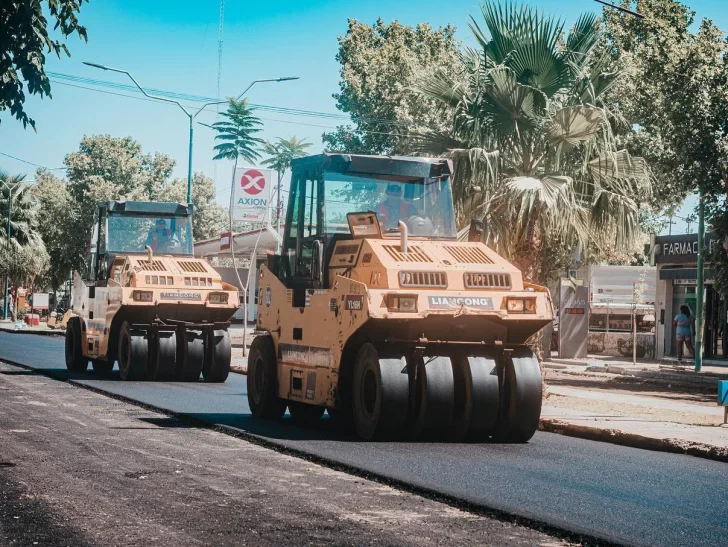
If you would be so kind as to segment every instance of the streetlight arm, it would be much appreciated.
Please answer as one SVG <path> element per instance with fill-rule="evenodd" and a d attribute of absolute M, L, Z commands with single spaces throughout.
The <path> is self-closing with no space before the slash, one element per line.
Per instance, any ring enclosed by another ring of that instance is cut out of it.
<path fill-rule="evenodd" d="M 88 62 L 83 62 L 85 65 L 100 69 L 119 73 L 127 75 L 141 92 L 147 97 L 152 99 L 170 103 L 177 105 L 180 109 L 184 111 L 187 116 L 191 118 L 191 115 L 183 105 L 177 101 L 154 95 L 147 93 L 144 89 L 128 71 Z"/>
<path fill-rule="evenodd" d="M 240 100 L 240 98 L 244 96 L 256 83 L 271 82 L 281 82 L 285 81 L 298 80 L 300 77 L 282 77 L 278 78 L 261 79 L 255 80 L 249 84 L 247 88 L 241 93 L 239 95 L 236 100 Z M 221 104 L 225 104 L 229 101 L 225 100 L 226 101 L 216 101 L 207 103 L 200 107 L 195 114 L 192 115 L 193 119 L 204 109 L 209 106 Z"/>

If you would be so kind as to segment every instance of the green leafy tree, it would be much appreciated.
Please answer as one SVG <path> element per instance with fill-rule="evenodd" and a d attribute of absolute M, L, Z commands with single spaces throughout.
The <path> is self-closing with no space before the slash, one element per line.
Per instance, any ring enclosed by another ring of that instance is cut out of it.
<path fill-rule="evenodd" d="M 29 124 L 35 129 L 35 121 L 26 114 L 24 104 L 26 98 L 24 82 L 27 88 L 28 93 L 51 97 L 51 84 L 44 70 L 46 58 L 44 53 L 54 53 L 60 58 L 62 52 L 69 57 L 70 53 L 65 43 L 51 37 L 48 30 L 49 23 L 59 32 L 63 39 L 74 34 L 87 41 L 87 29 L 80 25 L 77 16 L 85 0 L 3 0 L 0 4 L 0 112 L 9 109 L 12 116 L 23 123 L 25 128 Z"/>
<path fill-rule="evenodd" d="M 192 220 L 194 241 L 198 241 L 218 237 L 225 227 L 226 221 L 226 210 L 215 201 L 216 191 L 214 181 L 202 173 L 195 173 L 192 182 L 192 202 L 195 208 L 195 212 Z M 180 203 L 186 203 L 187 187 L 187 178 L 176 178 L 164 188 L 159 199 Z"/>
<path fill-rule="evenodd" d="M 77 212 L 66 181 L 56 176 L 46 169 L 38 169 L 36 173 L 36 182 L 32 189 L 32 193 L 40 205 L 38 217 L 38 229 L 49 255 L 50 266 L 43 276 L 44 280 L 55 290 L 62 286 L 71 276 L 75 263 L 73 259 L 74 255 L 76 242 L 72 231 L 75 224 L 74 216 Z"/>
<path fill-rule="evenodd" d="M 435 30 L 427 24 L 420 24 L 414 27 L 403 25 L 397 21 L 387 24 L 380 19 L 372 26 L 349 19 L 347 33 L 338 39 L 339 47 L 336 59 L 340 64 L 340 92 L 334 95 L 338 109 L 350 115 L 354 126 L 341 126 L 335 132 L 324 134 L 323 139 L 328 149 L 350 153 L 381 154 L 403 153 L 407 151 L 406 140 L 409 134 L 423 128 L 441 128 L 450 121 L 439 112 L 435 101 L 428 97 L 412 92 L 412 87 L 423 78 L 430 77 L 439 70 L 453 74 L 458 74 L 462 67 L 455 38 L 455 28 L 449 25 Z"/>
<path fill-rule="evenodd" d="M 281 183 L 284 175 L 291 165 L 291 161 L 296 158 L 305 156 L 307 149 L 313 145 L 305 139 L 300 139 L 295 136 L 293 136 L 288 139 L 284 139 L 279 137 L 276 143 L 267 142 L 263 143 L 262 152 L 270 157 L 261 163 L 277 171 L 277 184 L 276 189 L 278 202 L 280 201 Z M 276 220 L 280 217 L 281 212 L 277 207 Z"/>
<path fill-rule="evenodd" d="M 726 194 L 728 176 L 728 130 L 725 124 L 728 114 L 728 42 L 725 34 L 708 20 L 702 20 L 694 33 L 695 13 L 686 6 L 674 0 L 640 0 L 638 8 L 645 18 L 639 20 L 612 10 L 605 10 L 604 17 L 608 43 L 624 77 L 615 85 L 608 100 L 619 108 L 632 124 L 620 137 L 629 149 L 645 156 L 652 166 L 658 182 L 655 193 L 655 207 L 673 207 L 697 187 L 702 188 L 715 207 L 718 203 L 717 198 Z M 622 1 L 624 7 L 633 7 L 634 2 Z"/>
<path fill-rule="evenodd" d="M 79 151 L 66 155 L 64 162 L 67 168 L 68 188 L 71 197 L 72 205 L 70 217 L 72 221 L 68 229 L 68 235 L 73 244 L 70 250 L 71 260 L 75 268 L 81 268 L 87 253 L 92 226 L 94 209 L 97 202 L 111 200 L 160 200 L 166 186 L 174 166 L 174 160 L 163 154 L 143 154 L 140 144 L 130 137 L 120 138 L 102 134 L 81 139 Z"/>
<path fill-rule="evenodd" d="M 482 7 L 483 26 L 473 17 L 471 27 L 479 48 L 464 50 L 462 56 L 468 79 L 464 83 L 443 71 L 421 84 L 420 91 L 454 112 L 449 132 L 426 132 L 414 143 L 422 152 L 439 153 L 444 143 L 455 164 L 454 195 L 460 226 L 473 217 L 482 217 L 486 223 L 487 242 L 516 263 L 529 281 L 547 281 L 553 261 L 547 250 L 557 244 L 568 250 L 598 239 L 594 234 L 611 234 L 616 249 L 629 247 L 638 235 L 640 204 L 650 196 L 652 179 L 644 161 L 619 148 L 612 131 L 612 124 L 626 123 L 602 101 L 605 93 L 618 77 L 607 48 L 601 47 L 599 23 L 594 15 L 583 15 L 565 37 L 562 23 L 528 7 L 486 2 Z"/>

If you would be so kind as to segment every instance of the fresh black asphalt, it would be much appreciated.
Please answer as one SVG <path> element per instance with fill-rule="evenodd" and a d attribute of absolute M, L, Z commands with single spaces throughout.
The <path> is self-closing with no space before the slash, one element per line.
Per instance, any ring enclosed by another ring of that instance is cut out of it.
<path fill-rule="evenodd" d="M 73 376 L 75 381 L 146 404 L 213 423 L 227 425 L 261 437 L 270 442 L 471 503 L 613 542 L 638 545 L 725 545 L 728 534 L 728 466 L 722 463 L 686 456 L 647 451 L 540 432 L 527 444 L 368 443 L 358 441 L 335 431 L 325 419 L 316 429 L 305 429 L 287 422 L 274 423 L 252 420 L 247 403 L 245 376 L 231 374 L 226 384 L 121 382 L 116 374 L 98 380 L 91 374 Z M 66 378 L 62 338 L 0 333 L 0 357 Z"/>

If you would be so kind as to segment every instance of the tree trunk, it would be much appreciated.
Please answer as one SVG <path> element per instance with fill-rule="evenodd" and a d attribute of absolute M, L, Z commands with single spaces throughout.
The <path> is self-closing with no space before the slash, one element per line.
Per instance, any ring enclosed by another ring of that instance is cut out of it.
<path fill-rule="evenodd" d="M 533 216 L 530 224 L 527 228 L 527 236 L 517 245 L 515 256 L 513 261 L 516 266 L 522 273 L 524 281 L 534 283 L 541 283 L 544 281 L 540 277 L 540 259 L 542 240 L 539 222 L 540 216 L 540 212 L 536 211 Z"/>

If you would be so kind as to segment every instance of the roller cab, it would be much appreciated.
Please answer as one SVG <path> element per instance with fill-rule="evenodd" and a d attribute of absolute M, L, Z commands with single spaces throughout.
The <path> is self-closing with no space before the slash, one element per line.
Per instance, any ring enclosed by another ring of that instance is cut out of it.
<path fill-rule="evenodd" d="M 324 411 L 365 438 L 528 441 L 537 427 L 541 405 L 541 376 L 538 361 L 525 342 L 553 319 L 553 309 L 547 289 L 523 282 L 520 271 L 481 242 L 458 241 L 451 192 L 452 167 L 448 159 L 404 158 L 327 154 L 294 160 L 283 248 L 259 269 L 258 328 L 268 333 L 255 339 L 248 362 L 248 398 L 254 417 L 279 419 L 287 409 L 295 420 L 306 422 L 320 418 Z"/>
<path fill-rule="evenodd" d="M 109 373 L 117 361 L 121 378 L 125 380 L 197 380 L 201 373 L 207 381 L 220 382 L 227 378 L 231 361 L 228 321 L 239 306 L 237 289 L 222 281 L 218 273 L 206 262 L 192 256 L 192 207 L 174 203 L 111 201 L 97 204 L 86 266 L 82 272 L 75 272 L 72 294 L 72 315 L 66 328 L 66 361 L 68 369 L 78 372 L 86 370 L 90 361 L 96 373 Z"/>

